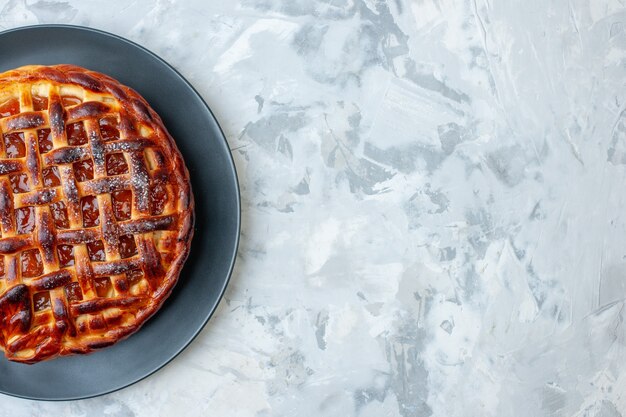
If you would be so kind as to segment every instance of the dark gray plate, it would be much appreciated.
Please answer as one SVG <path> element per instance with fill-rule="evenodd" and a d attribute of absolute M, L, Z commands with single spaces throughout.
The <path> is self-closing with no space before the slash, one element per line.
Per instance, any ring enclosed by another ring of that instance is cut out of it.
<path fill-rule="evenodd" d="M 181 75 L 156 55 L 129 41 L 111 34 L 82 27 L 58 25 L 47 25 L 20 28 L 0 33 L 0 72 L 27 64 L 75 64 L 107 74 L 138 91 L 152 106 L 162 118 L 166 127 L 175 139 L 189 169 L 196 206 L 196 228 L 191 251 L 175 290 L 158 313 L 136 334 L 112 347 L 87 355 L 62 358 L 30 366 L 12 363 L 0 357 L 0 392 L 19 397 L 44 400 L 64 400 L 85 398 L 105 394 L 128 386 L 152 374 L 177 356 L 197 335 L 215 310 L 228 282 L 235 259 L 240 230 L 240 200 L 235 168 L 226 140 L 216 120 L 200 96 Z"/>

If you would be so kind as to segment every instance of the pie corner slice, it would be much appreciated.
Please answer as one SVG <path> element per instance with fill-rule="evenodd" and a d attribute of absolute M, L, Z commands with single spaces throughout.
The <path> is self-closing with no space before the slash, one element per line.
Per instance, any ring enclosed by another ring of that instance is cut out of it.
<path fill-rule="evenodd" d="M 158 115 L 138 93 L 103 74 L 72 65 L 26 66 L 0 74 L 0 348 L 10 361 L 34 363 L 60 356 L 86 353 L 111 345 L 137 331 L 161 306 L 175 285 L 188 254 L 193 233 L 193 200 L 188 173 L 181 155 Z"/>

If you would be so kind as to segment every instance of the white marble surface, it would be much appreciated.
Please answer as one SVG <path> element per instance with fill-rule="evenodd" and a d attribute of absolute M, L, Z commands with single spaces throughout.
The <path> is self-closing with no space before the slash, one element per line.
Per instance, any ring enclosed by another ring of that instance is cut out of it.
<path fill-rule="evenodd" d="M 626 338 L 624 316 L 626 265 L 626 10 L 623 0 L 358 0 L 108 1 L 0 1 L 0 29 L 51 22 L 92 26 L 130 38 L 163 56 L 195 85 L 218 116 L 233 150 L 240 176 L 244 212 L 241 248 L 234 277 L 216 316 L 189 349 L 165 369 L 133 387 L 100 398 L 68 403 L 38 403 L 1 396 L 0 416 L 175 416 L 560 416 L 613 417 L 626 415 Z"/>

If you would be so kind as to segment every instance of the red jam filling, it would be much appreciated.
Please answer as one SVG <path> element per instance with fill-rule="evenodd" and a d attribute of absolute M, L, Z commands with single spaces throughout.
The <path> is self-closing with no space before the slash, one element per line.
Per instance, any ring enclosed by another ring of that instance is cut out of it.
<path fill-rule="evenodd" d="M 99 225 L 99 215 L 98 204 L 97 200 L 95 196 L 89 196 L 81 198 L 81 207 L 83 222 L 83 227 L 91 227 Z"/>
<path fill-rule="evenodd" d="M 43 265 L 40 253 L 38 249 L 32 249 L 21 253 L 21 264 L 22 276 L 27 277 L 33 277 L 40 276 L 43 272 Z"/>
<path fill-rule="evenodd" d="M 108 175 L 118 175 L 123 174 L 128 172 L 128 166 L 124 157 L 122 153 L 115 153 L 106 155 L 106 169 Z"/>
<path fill-rule="evenodd" d="M 83 101 L 77 97 L 73 96 L 62 96 L 61 99 L 63 107 L 73 106 L 79 104 Z"/>
<path fill-rule="evenodd" d="M 16 99 L 12 99 L 0 105 L 0 117 L 4 118 L 13 115 L 18 114 L 20 111 L 19 101 Z"/>
<path fill-rule="evenodd" d="M 17 224 L 17 234 L 30 234 L 34 230 L 35 220 L 35 215 L 33 207 L 25 207 L 15 210 Z"/>
<path fill-rule="evenodd" d="M 103 118 L 105 119 L 100 119 L 99 124 L 100 128 L 101 136 L 104 141 L 118 140 L 120 138 L 120 134 L 118 128 L 118 124 L 116 120 L 112 118 Z"/>
<path fill-rule="evenodd" d="M 57 250 L 59 261 L 61 267 L 71 266 L 75 264 L 74 255 L 74 250 L 73 246 L 69 245 L 58 245 Z"/>
<path fill-rule="evenodd" d="M 69 229 L 69 221 L 68 217 L 67 210 L 63 201 L 61 201 L 49 205 L 56 227 L 62 229 Z"/>
<path fill-rule="evenodd" d="M 6 152 L 7 158 L 20 158 L 25 156 L 25 150 L 24 133 L 9 133 L 4 135 L 4 141 Z"/>
<path fill-rule="evenodd" d="M 53 149 L 53 144 L 50 129 L 43 129 L 37 131 L 39 151 L 41 154 L 48 152 Z"/>
<path fill-rule="evenodd" d="M 87 244 L 88 253 L 91 261 L 105 261 L 106 259 L 103 241 L 96 241 Z"/>
<path fill-rule="evenodd" d="M 93 163 L 91 159 L 88 160 L 76 162 L 73 165 L 74 172 L 76 181 L 81 182 L 93 179 L 94 177 Z"/>
<path fill-rule="evenodd" d="M 82 122 L 76 122 L 78 123 L 69 124 L 66 129 L 67 133 L 68 143 L 71 146 L 77 146 L 82 145 L 87 143 L 87 136 Z"/>
<path fill-rule="evenodd" d="M 106 297 L 111 289 L 112 287 L 111 281 L 109 277 L 105 277 L 101 278 L 94 279 L 95 289 L 98 296 L 99 297 Z"/>
<path fill-rule="evenodd" d="M 34 311 L 37 312 L 51 308 L 50 307 L 50 300 L 49 293 L 47 291 L 43 292 L 35 293 L 33 297 L 33 303 Z"/>
<path fill-rule="evenodd" d="M 45 168 L 42 172 L 43 179 L 45 187 L 53 187 L 60 186 L 61 184 L 60 176 L 57 167 L 54 166 L 49 168 Z"/>
<path fill-rule="evenodd" d="M 132 199 L 132 192 L 129 190 L 125 190 L 121 191 L 117 191 L 112 193 L 112 202 L 114 214 L 117 220 L 120 221 L 127 220 L 131 218 Z"/>
<path fill-rule="evenodd" d="M 71 302 L 81 301 L 83 298 L 82 289 L 81 291 L 80 285 L 76 282 L 71 282 L 65 286 L 65 290 L 66 296 L 68 301 Z"/>
<path fill-rule="evenodd" d="M 24 173 L 20 173 L 22 174 L 9 175 L 9 179 L 13 193 L 24 193 L 30 191 L 30 188 L 28 184 L 28 176 Z"/>
<path fill-rule="evenodd" d="M 137 249 L 134 237 L 131 235 L 124 235 L 119 237 L 119 250 L 121 258 L 128 258 L 133 256 L 137 254 Z"/>
<path fill-rule="evenodd" d="M 34 111 L 48 110 L 48 98 L 39 96 L 34 96 L 32 97 L 33 107 Z"/>

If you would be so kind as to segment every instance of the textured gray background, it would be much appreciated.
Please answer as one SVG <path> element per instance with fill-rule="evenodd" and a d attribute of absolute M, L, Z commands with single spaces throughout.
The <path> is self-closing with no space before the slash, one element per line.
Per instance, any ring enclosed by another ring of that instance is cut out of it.
<path fill-rule="evenodd" d="M 215 318 L 182 356 L 153 377 L 121 392 L 88 401 L 48 404 L 1 397 L 0 416 L 43 415 L 100 416 L 210 415 L 219 416 L 562 416 L 613 417 L 626 415 L 626 340 L 624 318 L 626 255 L 626 89 L 626 10 L 622 0 L 519 1 L 499 0 L 365 0 L 109 1 L 0 1 L 0 29 L 51 22 L 87 25 L 127 37 L 162 55 L 197 87 L 224 127 L 240 173 L 243 203 L 242 243 L 233 280 Z"/>

